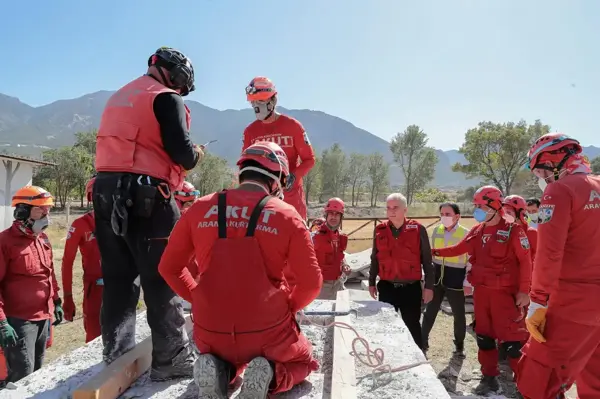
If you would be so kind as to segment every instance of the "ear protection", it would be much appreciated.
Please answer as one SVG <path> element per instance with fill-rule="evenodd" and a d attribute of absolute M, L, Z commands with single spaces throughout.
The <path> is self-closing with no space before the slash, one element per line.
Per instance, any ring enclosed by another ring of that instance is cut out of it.
<path fill-rule="evenodd" d="M 13 216 L 15 220 L 25 221 L 25 220 L 29 219 L 32 206 L 27 204 L 17 204 L 13 213 Z"/>

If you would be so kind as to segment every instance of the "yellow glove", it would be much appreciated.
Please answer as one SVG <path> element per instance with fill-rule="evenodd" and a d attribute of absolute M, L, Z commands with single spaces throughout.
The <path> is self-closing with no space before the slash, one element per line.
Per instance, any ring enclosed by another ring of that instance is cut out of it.
<path fill-rule="evenodd" d="M 531 301 L 529 308 L 526 320 L 526 326 L 532 338 L 541 343 L 547 342 L 544 335 L 546 320 L 547 307 L 541 305 Z"/>

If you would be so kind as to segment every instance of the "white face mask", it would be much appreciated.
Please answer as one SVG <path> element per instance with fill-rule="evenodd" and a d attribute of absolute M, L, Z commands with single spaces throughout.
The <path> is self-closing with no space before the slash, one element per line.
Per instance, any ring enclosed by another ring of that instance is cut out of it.
<path fill-rule="evenodd" d="M 251 104 L 254 110 L 256 118 L 261 121 L 265 120 L 273 114 L 274 108 L 274 103 L 271 99 L 267 101 L 253 101 Z"/>
<path fill-rule="evenodd" d="M 540 215 L 536 212 L 537 213 L 532 213 L 528 215 L 530 219 L 533 223 L 537 223 L 538 221 L 538 215 Z"/>
<path fill-rule="evenodd" d="M 454 221 L 452 216 L 442 216 L 441 218 L 441 222 L 444 227 L 449 228 L 454 225 Z"/>
<path fill-rule="evenodd" d="M 33 221 L 31 228 L 32 231 L 36 234 L 38 234 L 45 230 L 49 225 L 49 218 L 50 217 L 46 216 L 37 220 Z"/>
<path fill-rule="evenodd" d="M 514 223 L 515 221 L 515 216 L 505 213 L 503 217 L 507 223 Z"/>
<path fill-rule="evenodd" d="M 541 189 L 543 193 L 548 184 L 545 178 L 539 178 L 538 181 L 538 185 L 540 189 Z"/>

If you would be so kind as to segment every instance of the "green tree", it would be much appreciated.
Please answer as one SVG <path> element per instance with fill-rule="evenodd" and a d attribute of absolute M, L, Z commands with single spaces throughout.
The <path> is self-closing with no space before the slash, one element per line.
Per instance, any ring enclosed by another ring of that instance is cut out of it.
<path fill-rule="evenodd" d="M 346 174 L 349 185 L 351 189 L 351 205 L 356 206 L 358 205 L 361 189 L 367 181 L 367 161 L 368 157 L 362 154 L 351 153 Z"/>
<path fill-rule="evenodd" d="M 81 201 L 81 205 L 83 208 L 83 199 L 85 195 L 85 184 L 90 177 L 92 172 L 92 166 L 91 155 L 84 149 L 80 147 L 71 147 L 67 146 L 56 149 L 46 150 L 43 154 L 45 160 L 55 164 L 52 166 L 41 166 L 35 176 L 36 185 L 39 182 L 50 190 L 58 201 L 61 207 L 64 207 L 69 198 L 70 194 L 75 190 Z"/>
<path fill-rule="evenodd" d="M 322 188 L 321 197 L 332 197 L 339 196 L 343 193 L 346 177 L 347 163 L 346 156 L 339 144 L 335 143 L 330 148 L 323 151 L 321 157 L 321 170 Z"/>
<path fill-rule="evenodd" d="M 600 174 L 600 156 L 596 157 L 591 161 L 592 172 L 595 174 Z"/>
<path fill-rule="evenodd" d="M 373 153 L 368 156 L 367 161 L 367 174 L 369 179 L 367 183 L 367 187 L 370 193 L 370 203 L 371 207 L 376 207 L 379 195 L 389 187 L 389 165 L 385 160 L 382 154 L 378 153 Z"/>
<path fill-rule="evenodd" d="M 443 192 L 437 188 L 429 187 L 414 194 L 414 200 L 423 203 L 442 203 L 450 201 L 450 197 L 447 193 Z"/>
<path fill-rule="evenodd" d="M 390 148 L 396 162 L 402 169 L 405 179 L 405 184 L 404 193 L 409 204 L 411 204 L 415 193 L 425 188 L 427 184 L 433 180 L 436 166 L 438 161 L 437 156 L 434 149 L 427 146 L 428 138 L 425 132 L 416 125 L 409 125 L 403 133 L 397 133 L 391 141 Z"/>
<path fill-rule="evenodd" d="M 315 197 L 315 193 L 318 197 L 319 192 L 321 188 L 321 160 L 316 156 L 316 161 L 314 166 L 303 179 L 303 183 L 305 195 L 305 200 L 308 205 L 310 197 Z"/>
<path fill-rule="evenodd" d="M 226 160 L 224 159 L 206 152 L 203 158 L 192 171 L 188 172 L 187 180 L 191 182 L 200 193 L 200 195 L 205 195 L 224 189 L 222 188 L 230 187 L 234 178 L 234 174 L 233 170 L 229 168 Z"/>
<path fill-rule="evenodd" d="M 538 120 L 532 125 L 528 126 L 526 122 L 522 120 L 517 123 L 509 122 L 500 124 L 489 122 L 480 122 L 477 127 L 467 131 L 464 142 L 459 151 L 469 163 L 465 165 L 457 163 L 452 167 L 452 171 L 464 173 L 468 179 L 479 177 L 502 190 L 505 195 L 509 195 L 518 173 L 527 162 L 527 153 L 534 141 L 540 136 L 549 132 L 550 127 Z"/>

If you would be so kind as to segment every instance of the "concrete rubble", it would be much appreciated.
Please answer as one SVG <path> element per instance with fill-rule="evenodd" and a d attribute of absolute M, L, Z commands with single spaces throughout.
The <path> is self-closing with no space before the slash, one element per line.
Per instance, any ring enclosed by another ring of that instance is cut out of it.
<path fill-rule="evenodd" d="M 0 399 L 20 399 L 24 398 L 47 399 L 67 399 L 82 384 L 103 369 L 101 339 L 96 340 L 56 360 L 18 383 L 13 388 L 0 391 Z M 349 319 L 351 324 L 369 343 L 371 349 L 382 348 L 385 352 L 385 363 L 395 367 L 425 360 L 422 353 L 413 342 L 401 319 L 389 305 L 370 300 L 364 291 L 350 290 L 351 298 Z M 335 301 L 316 301 L 303 311 L 307 320 L 301 323 L 302 330 L 313 345 L 313 351 L 321 366 L 319 370 L 311 374 L 306 381 L 289 392 L 276 397 L 288 399 L 305 398 L 332 398 L 332 373 L 339 373 L 339 366 L 334 365 L 334 335 L 334 328 L 323 328 L 334 320 L 335 313 L 348 315 L 335 311 Z M 449 397 L 430 365 L 426 364 L 404 371 L 381 377 L 389 380 L 382 383 L 381 378 L 377 378 L 377 384 L 373 385 L 372 370 L 356 360 L 356 356 L 364 357 L 363 347 L 357 345 L 355 357 L 355 375 L 350 382 L 351 389 L 356 391 L 356 398 L 362 399 L 377 398 L 443 399 Z M 121 395 L 119 399 L 174 399 L 197 398 L 197 388 L 191 379 L 183 379 L 159 383 L 151 382 L 147 373 L 141 376 L 130 388 Z M 140 342 L 151 334 L 145 319 L 145 312 L 137 317 L 136 342 Z M 241 381 L 237 381 L 230 397 L 235 398 Z"/>
<path fill-rule="evenodd" d="M 372 249 L 370 248 L 363 251 L 357 253 L 351 254 L 345 253 L 345 259 L 351 270 L 351 273 L 348 277 L 348 281 L 355 280 L 363 280 L 368 278 L 371 259 L 370 260 Z"/>

